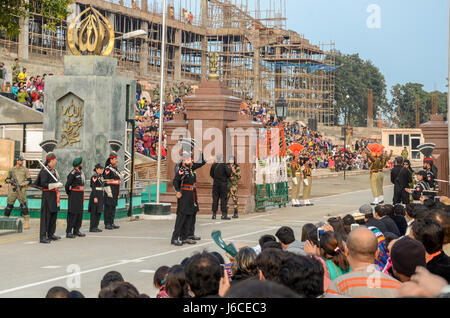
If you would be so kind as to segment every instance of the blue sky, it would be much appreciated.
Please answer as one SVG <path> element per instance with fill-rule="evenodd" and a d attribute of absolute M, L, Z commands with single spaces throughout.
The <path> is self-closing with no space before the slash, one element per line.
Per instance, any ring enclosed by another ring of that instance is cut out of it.
<path fill-rule="evenodd" d="M 334 41 L 337 49 L 344 53 L 359 53 L 363 59 L 371 60 L 381 71 L 385 76 L 388 90 L 397 83 L 417 82 L 423 84 L 425 90 L 430 91 L 437 89 L 441 91 L 446 91 L 446 81 L 448 66 L 447 54 L 448 48 L 448 0 L 291 0 L 287 0 L 287 27 L 300 33 L 313 43 Z M 366 23 L 371 13 L 366 11 L 371 4 L 377 5 L 380 10 L 380 28 L 369 28 Z"/>

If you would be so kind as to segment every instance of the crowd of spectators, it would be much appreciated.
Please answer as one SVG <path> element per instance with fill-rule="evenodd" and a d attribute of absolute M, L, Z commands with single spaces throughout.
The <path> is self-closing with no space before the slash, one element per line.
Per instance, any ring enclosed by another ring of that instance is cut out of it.
<path fill-rule="evenodd" d="M 274 235 L 264 233 L 255 246 L 234 242 L 239 253 L 234 257 L 225 252 L 227 262 L 220 253 L 204 251 L 185 258 L 175 265 L 159 267 L 154 273 L 153 286 L 159 291 L 153 297 L 160 298 L 323 298 L 348 298 L 449 297 L 450 267 L 450 225 L 449 206 L 435 201 L 422 204 L 410 204 L 406 206 L 378 205 L 373 212 L 371 205 L 363 205 L 358 214 L 329 218 L 327 222 L 307 223 L 301 229 L 301 240 L 296 239 L 294 229 L 284 226 L 278 229 Z M 142 294 L 117 272 L 108 272 L 101 282 L 99 298 L 149 298 L 147 294 Z M 79 291 L 69 291 L 61 287 L 55 287 L 49 290 L 47 297 L 82 297 Z"/>
<path fill-rule="evenodd" d="M 7 93 L 9 97 L 18 102 L 29 107 L 41 112 L 44 112 L 44 90 L 46 77 L 54 74 L 46 74 L 33 76 L 29 76 L 26 68 L 20 66 L 18 58 L 16 58 L 11 70 L 11 81 L 9 81 L 9 74 L 3 62 L 0 62 L 0 89 L 2 93 Z"/>

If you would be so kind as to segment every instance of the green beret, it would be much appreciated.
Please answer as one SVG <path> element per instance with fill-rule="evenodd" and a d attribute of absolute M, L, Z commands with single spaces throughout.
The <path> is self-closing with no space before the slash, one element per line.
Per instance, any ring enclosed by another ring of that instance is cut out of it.
<path fill-rule="evenodd" d="M 75 158 L 73 161 L 73 167 L 75 167 L 79 166 L 82 162 L 82 158 L 81 157 L 79 158 Z"/>

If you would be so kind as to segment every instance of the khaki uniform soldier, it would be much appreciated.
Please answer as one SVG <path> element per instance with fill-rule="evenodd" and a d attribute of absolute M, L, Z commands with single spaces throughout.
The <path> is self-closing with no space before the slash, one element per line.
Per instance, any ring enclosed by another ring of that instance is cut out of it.
<path fill-rule="evenodd" d="M 232 173 L 229 180 L 230 180 L 230 186 L 228 194 L 228 202 L 231 202 L 229 201 L 230 197 L 233 203 L 234 211 L 233 219 L 234 218 L 238 218 L 238 185 L 239 181 L 241 178 L 241 171 L 239 165 L 237 164 L 234 156 L 232 156 L 229 163 L 231 167 Z"/>
<path fill-rule="evenodd" d="M 297 207 L 302 205 L 298 199 L 301 185 L 302 174 L 301 167 L 298 161 L 298 157 L 295 157 L 293 161 L 291 163 L 292 183 L 292 206 L 293 206 Z"/>
<path fill-rule="evenodd" d="M 4 212 L 4 216 L 9 217 L 13 208 L 15 201 L 17 200 L 19 201 L 21 210 L 24 217 L 24 229 L 30 229 L 29 220 L 29 213 L 27 205 L 26 189 L 31 182 L 31 178 L 29 170 L 23 166 L 24 159 L 21 155 L 17 160 L 16 166 L 12 168 L 8 171 L 7 177 L 5 181 L 10 184 L 7 201 L 7 206 Z"/>
<path fill-rule="evenodd" d="M 368 151 L 368 157 L 371 162 L 370 169 L 370 178 L 372 193 L 375 200 L 370 204 L 373 205 L 384 204 L 384 197 L 383 188 L 384 178 L 383 169 L 386 165 L 387 161 L 389 161 L 392 155 L 392 149 L 390 153 L 386 158 L 384 155 L 377 155 L 373 156 Z"/>
<path fill-rule="evenodd" d="M 312 180 L 312 169 L 309 160 L 306 160 L 303 165 L 301 169 L 302 169 L 303 177 L 303 204 L 307 206 L 311 206 L 314 204 L 309 201 L 309 200 L 311 196 Z"/>
<path fill-rule="evenodd" d="M 403 160 L 407 160 L 409 155 L 408 151 L 406 147 L 405 146 L 401 153 L 401 158 L 402 156 Z"/>

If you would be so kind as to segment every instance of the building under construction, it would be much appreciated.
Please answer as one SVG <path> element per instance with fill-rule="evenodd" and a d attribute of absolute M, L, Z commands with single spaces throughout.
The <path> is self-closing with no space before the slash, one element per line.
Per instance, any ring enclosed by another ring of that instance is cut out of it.
<path fill-rule="evenodd" d="M 221 78 L 237 97 L 273 106 L 278 97 L 284 97 L 289 105 L 288 118 L 308 121 L 310 117 L 326 125 L 333 124 L 334 108 L 334 86 L 335 52 L 334 43 L 313 45 L 301 35 L 286 28 L 287 0 L 167 0 L 167 8 L 162 7 L 163 0 L 74 0 L 71 15 L 53 33 L 45 29 L 45 18 L 39 14 L 39 0 L 29 0 L 35 4 L 36 12 L 28 19 L 20 19 L 21 33 L 17 38 L 9 38 L 0 30 L 0 56 L 18 57 L 29 62 L 45 60 L 61 65 L 63 56 L 70 53 L 66 41 L 67 27 L 74 18 L 89 5 L 95 7 L 109 20 L 115 31 L 116 37 L 132 31 L 141 29 L 147 31 L 147 37 L 116 41 L 114 55 L 118 60 L 119 71 L 138 80 L 146 81 L 155 85 L 159 82 L 161 59 L 162 25 L 162 12 L 167 9 L 166 77 L 168 82 L 184 83 L 194 85 L 207 78 L 208 70 L 208 53 L 215 52 L 219 53 L 218 67 Z"/>

